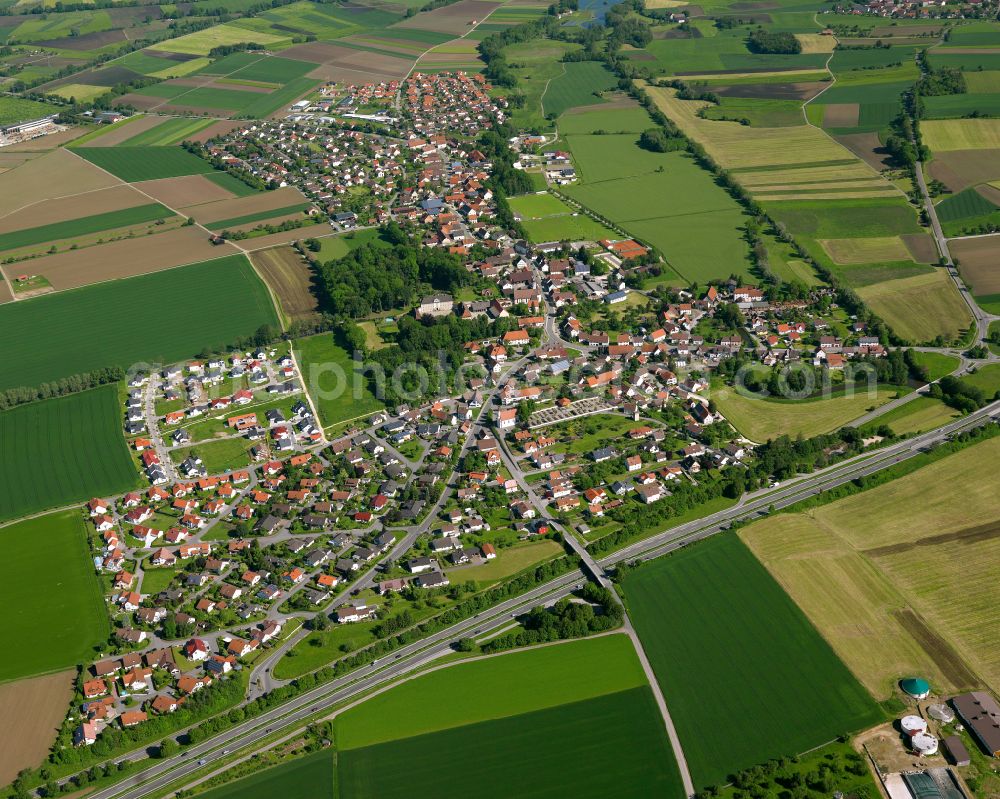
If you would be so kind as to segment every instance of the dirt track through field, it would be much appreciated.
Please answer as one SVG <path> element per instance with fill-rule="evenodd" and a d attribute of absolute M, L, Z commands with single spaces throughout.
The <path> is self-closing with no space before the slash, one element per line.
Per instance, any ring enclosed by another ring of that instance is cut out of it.
<path fill-rule="evenodd" d="M 35 767 L 42 762 L 57 733 L 73 695 L 75 668 L 53 674 L 10 682 L 0 685 L 0 705 L 4 710 L 4 725 L 10 734 L 4 735 L 4 746 L 0 748 L 0 784 L 6 784 L 12 781 L 21 769 Z"/>
<path fill-rule="evenodd" d="M 17 210 L 37 203 L 50 201 L 55 197 L 63 197 L 121 185 L 121 181 L 109 173 L 63 149 L 58 149 L 26 162 L 20 166 L 0 174 L 0 218 Z"/>
<path fill-rule="evenodd" d="M 0 234 L 49 224 L 62 222 L 88 216 L 106 213 L 148 204 L 149 200 L 141 193 L 126 185 L 121 185 L 73 196 L 50 200 L 10 214 L 0 218 Z"/>
<path fill-rule="evenodd" d="M 927 626 L 924 622 L 913 610 L 908 608 L 892 613 L 896 619 L 930 657 L 954 687 L 971 688 L 980 684 L 979 679 L 968 668 L 962 659 L 948 643 Z"/>
<path fill-rule="evenodd" d="M 863 554 L 873 557 L 898 554 L 922 547 L 933 547 L 941 544 L 955 542 L 966 544 L 973 544 L 1000 537 L 1000 521 L 954 531 L 949 533 L 921 538 L 910 541 L 870 549 L 862 550 Z"/>

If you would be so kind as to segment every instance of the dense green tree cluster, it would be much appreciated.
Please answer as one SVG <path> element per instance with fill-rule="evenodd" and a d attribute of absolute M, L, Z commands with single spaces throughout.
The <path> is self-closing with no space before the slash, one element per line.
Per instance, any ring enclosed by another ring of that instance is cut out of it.
<path fill-rule="evenodd" d="M 793 33 L 786 31 L 770 31 L 763 28 L 758 28 L 751 32 L 747 39 L 748 49 L 752 52 L 760 54 L 800 54 L 803 46 Z"/>

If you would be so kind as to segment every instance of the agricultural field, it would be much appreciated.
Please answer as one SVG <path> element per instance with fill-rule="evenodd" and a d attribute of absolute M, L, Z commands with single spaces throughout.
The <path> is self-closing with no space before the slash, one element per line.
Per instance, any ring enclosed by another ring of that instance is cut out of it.
<path fill-rule="evenodd" d="M 58 112 L 59 108 L 47 103 L 24 99 L 18 97 L 4 96 L 0 98 L 0 126 L 29 120 Z"/>
<path fill-rule="evenodd" d="M 268 292 L 244 256 L 237 255 L 77 290 L 53 294 L 0 307 L 0 325 L 13 332 L 5 369 L 0 378 L 0 389 L 21 385 L 33 386 L 49 380 L 113 365 L 127 368 L 136 363 L 172 362 L 192 356 L 206 347 L 224 347 L 241 337 L 251 335 L 263 325 L 279 324 Z M 134 313 L 100 313 L 100 308 L 141 309 L 148 307 L 150 297 L 170 313 L 144 314 L 144 324 L 136 326 Z M 78 334 L 83 328 L 89 332 L 85 338 Z"/>
<path fill-rule="evenodd" d="M 316 799 L 333 799 L 336 795 L 334 788 L 334 758 L 329 751 L 321 751 L 267 770 L 259 771 L 251 776 L 208 791 L 200 795 L 207 799 L 263 799 L 276 795 L 312 797 Z"/>
<path fill-rule="evenodd" d="M 119 181 L 113 176 L 82 159 L 65 149 L 57 149 L 21 164 L 0 174 L 0 219 L 20 209 L 62 197 L 96 191 L 119 185 Z"/>
<path fill-rule="evenodd" d="M 1000 683 L 1000 650 L 989 630 L 999 591 L 991 570 L 1000 552 L 1000 506 L 989 482 L 980 478 L 1000 466 L 1000 440 L 993 438 L 953 454 L 890 483 L 801 514 L 784 515 L 760 521 L 740 533 L 859 678 L 878 697 L 889 695 L 896 680 L 913 673 L 928 676 L 935 690 L 945 693 L 986 682 L 995 691 Z"/>
<path fill-rule="evenodd" d="M 221 247 L 212 245 L 203 231 L 191 226 L 179 226 L 159 228 L 154 226 L 155 239 L 148 235 L 127 236 L 121 231 L 115 231 L 121 238 L 100 244 L 101 235 L 97 234 L 75 241 L 64 240 L 59 242 L 59 253 L 39 255 L 21 264 L 5 267 L 12 271 L 16 289 L 23 299 L 31 296 L 31 286 L 36 279 L 42 279 L 49 285 L 47 290 L 58 291 L 141 275 L 218 258 L 225 253 L 232 253 L 235 248 L 228 244 Z M 20 283 L 21 271 L 29 279 L 24 283 Z"/>
<path fill-rule="evenodd" d="M 744 216 L 741 208 L 691 157 L 681 152 L 653 153 L 640 149 L 633 134 L 571 135 L 566 140 L 580 175 L 580 183 L 562 188 L 568 196 L 662 252 L 669 265 L 688 283 L 726 277 L 746 262 L 748 250 L 742 235 Z"/>
<path fill-rule="evenodd" d="M 988 297 L 992 295 L 1000 294 L 1000 271 L 998 267 L 1000 252 L 1000 237 L 984 237 L 949 241 L 949 248 L 958 266 L 963 279 L 976 297 Z"/>
<path fill-rule="evenodd" d="M 629 640 L 625 636 L 613 635 L 478 660 L 431 672 L 381 694 L 343 713 L 336 721 L 337 773 L 341 796 L 386 798 L 422 795 L 457 797 L 467 794 L 468 780 L 475 775 L 478 793 L 492 798 L 516 794 L 633 797 L 676 794 L 682 789 L 661 718 Z M 441 770 L 432 753 L 449 751 L 453 764 L 469 764 Z M 517 685 L 518 691 L 499 690 L 502 685 Z M 387 726 L 386 717 L 399 722 Z M 511 772 L 512 761 L 521 765 Z"/>
<path fill-rule="evenodd" d="M 937 204 L 936 211 L 945 235 L 950 237 L 975 234 L 991 229 L 983 226 L 995 226 L 1000 220 L 1000 207 L 989 196 L 1000 199 L 1000 191 L 988 185 L 967 189 L 947 197 Z"/>
<path fill-rule="evenodd" d="M 901 406 L 879 416 L 865 429 L 874 431 L 883 424 L 888 425 L 896 435 L 909 435 L 928 431 L 948 423 L 959 417 L 959 413 L 939 400 L 922 396 L 914 399 Z"/>
<path fill-rule="evenodd" d="M 696 787 L 725 783 L 728 774 L 775 757 L 796 755 L 846 732 L 865 728 L 883 720 L 879 708 L 795 604 L 735 535 L 720 535 L 643 566 L 628 575 L 622 582 L 627 606 L 666 699 L 683 745 Z"/>
<path fill-rule="evenodd" d="M 618 237 L 612 230 L 566 204 L 552 194 L 545 193 L 511 198 L 510 203 L 511 207 L 520 218 L 530 240 L 535 242 L 595 240 Z"/>
<path fill-rule="evenodd" d="M 871 394 L 863 386 L 859 386 L 854 396 L 833 396 L 829 398 L 796 400 L 755 398 L 721 384 L 712 391 L 712 398 L 719 410 L 741 434 L 753 441 L 761 443 L 782 435 L 809 437 L 833 431 L 864 415 L 869 410 L 888 402 L 897 391 L 889 388 L 880 388 Z"/>
<path fill-rule="evenodd" d="M 96 233 L 168 219 L 174 215 L 171 211 L 158 203 L 150 203 L 117 210 L 33 227 L 16 230 L 0 234 L 0 251 L 10 250 L 69 239 Z"/>
<path fill-rule="evenodd" d="M 178 147 L 140 147 L 118 146 L 113 148 L 101 147 L 76 147 L 73 152 L 83 158 L 127 183 L 198 174 L 207 174 L 215 171 L 210 163 Z"/>
<path fill-rule="evenodd" d="M 939 336 L 947 342 L 956 339 L 973 323 L 968 308 L 944 270 L 937 269 L 929 273 L 889 280 L 859 288 L 858 293 L 869 307 L 886 321 L 901 338 L 916 343 L 932 340 Z"/>
<path fill-rule="evenodd" d="M 115 385 L 110 385 L 83 392 L 24 405 L 0 412 L 0 482 L 5 486 L 0 498 L 0 521 L 88 499 L 95 495 L 120 493 L 137 486 L 138 476 L 127 451 L 122 432 L 122 414 Z"/>
<path fill-rule="evenodd" d="M 281 309 L 285 316 L 292 320 L 312 316 L 318 309 L 318 300 L 312 289 L 314 273 L 300 253 L 288 244 L 274 248 L 255 252 L 249 256 L 254 266 L 277 297 Z"/>
<path fill-rule="evenodd" d="M 76 674 L 76 668 L 0 683 L 0 701 L 5 709 L 7 723 L 19 733 L 15 736 L 11 736 L 0 755 L 0 782 L 10 783 L 22 769 L 31 768 L 43 761 L 51 746 L 65 717 L 66 709 L 72 700 Z"/>
<path fill-rule="evenodd" d="M 950 119 L 948 120 L 927 120 L 922 122 L 920 128 L 923 141 L 933 153 L 974 149 L 1000 149 L 1000 119 Z"/>
<path fill-rule="evenodd" d="M 170 455 L 174 463 L 180 463 L 190 455 L 195 454 L 202 460 L 207 471 L 211 474 L 219 474 L 247 467 L 252 461 L 249 451 L 251 445 L 245 438 L 237 437 L 216 441 L 209 440 L 186 448 L 171 450 Z"/>
<path fill-rule="evenodd" d="M 365 376 L 356 372 L 354 364 L 349 353 L 336 343 L 332 334 L 326 333 L 295 340 L 293 346 L 306 388 L 316 406 L 321 424 L 326 427 L 376 412 L 384 407 L 372 392 Z"/>
<path fill-rule="evenodd" d="M 213 124 L 215 120 L 203 120 L 178 117 L 172 118 L 161 118 L 153 117 L 153 119 L 160 119 L 160 123 L 150 129 L 139 131 L 133 136 L 124 140 L 123 144 L 130 147 L 143 146 L 154 147 L 176 145 L 190 138 Z"/>
<path fill-rule="evenodd" d="M 10 648 L 0 665 L 0 683 L 63 670 L 89 660 L 95 655 L 96 647 L 104 644 L 110 628 L 100 589 L 90 559 L 85 523 L 80 509 L 71 509 L 33 518 L 0 528 L 0 535 L 5 555 L 0 568 L 0 577 L 12 596 L 31 596 L 33 601 L 7 608 L 6 623 L 12 639 L 20 642 L 20 646 Z M 51 553 L 60 553 L 60 557 L 51 557 Z"/>
<path fill-rule="evenodd" d="M 601 98 L 595 96 L 595 92 L 607 91 L 617 86 L 617 78 L 602 63 L 593 61 L 563 63 L 564 73 L 551 81 L 541 98 L 542 109 L 545 114 L 558 116 L 570 108 L 593 105 L 601 103 Z"/>

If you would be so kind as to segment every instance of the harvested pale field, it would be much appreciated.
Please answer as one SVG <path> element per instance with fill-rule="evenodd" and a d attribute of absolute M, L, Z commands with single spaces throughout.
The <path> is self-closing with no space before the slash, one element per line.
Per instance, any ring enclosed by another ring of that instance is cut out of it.
<path fill-rule="evenodd" d="M 740 175 L 740 181 L 745 187 L 753 189 L 764 188 L 774 185 L 784 185 L 797 184 L 805 186 L 816 183 L 823 184 L 834 182 L 843 182 L 868 181 L 879 178 L 861 162 L 856 163 L 834 166 L 810 167 L 801 167 L 785 169 L 777 169 L 755 172 L 748 172 Z"/>
<path fill-rule="evenodd" d="M 646 0 L 645 4 L 645 8 L 652 9 L 658 9 L 684 7 L 690 5 L 684 0 Z"/>
<path fill-rule="evenodd" d="M 905 234 L 900 237 L 910 253 L 913 260 L 918 263 L 924 263 L 929 264 L 937 262 L 939 256 L 936 243 L 933 237 L 927 234 L 917 233 L 919 234 Z"/>
<path fill-rule="evenodd" d="M 277 297 L 281 308 L 285 315 L 293 319 L 309 316 L 318 310 L 318 301 L 311 289 L 314 276 L 313 271 L 302 256 L 292 246 L 282 246 L 253 253 L 250 257 L 251 262 Z"/>
<path fill-rule="evenodd" d="M 212 138 L 225 135 L 247 124 L 246 122 L 228 121 L 219 121 L 210 125 L 203 130 L 189 137 L 191 141 L 202 143 L 206 142 Z"/>
<path fill-rule="evenodd" d="M 981 150 L 956 150 L 935 154 L 934 159 L 928 165 L 928 171 L 932 177 L 943 183 L 955 194 L 972 185 L 1000 179 L 1000 149 Z"/>
<path fill-rule="evenodd" d="M 812 126 L 801 126 L 777 128 L 757 128 L 744 126 L 736 122 L 706 120 L 697 116 L 697 111 L 710 104 L 704 101 L 687 101 L 676 98 L 676 90 L 642 84 L 660 110 L 676 123 L 691 138 L 701 144 L 716 161 L 725 168 L 734 169 L 774 166 L 786 166 L 855 160 L 853 154 Z"/>
<path fill-rule="evenodd" d="M 344 40 L 368 47 L 373 47 L 377 49 L 397 53 L 402 57 L 417 58 L 427 50 L 430 44 L 425 42 L 410 42 L 403 40 L 384 38 L 373 34 L 362 34 L 346 37 Z"/>
<path fill-rule="evenodd" d="M 190 216 L 195 216 L 200 223 L 208 225 L 218 221 L 233 219 L 250 214 L 287 207 L 299 203 L 303 203 L 307 200 L 298 189 L 290 186 L 275 190 L 236 198 L 218 200 L 214 202 L 189 206 L 181 208 L 181 213 Z"/>
<path fill-rule="evenodd" d="M 740 531 L 739 535 L 808 617 L 855 675 L 876 698 L 883 699 L 891 695 L 896 682 L 904 675 L 917 674 L 925 676 L 940 690 L 953 690 L 963 686 L 953 684 L 902 622 L 899 613 L 907 608 L 907 601 L 875 564 L 806 513 L 780 516 L 756 523 Z"/>
<path fill-rule="evenodd" d="M 910 254 L 900 236 L 890 237 L 835 239 L 820 240 L 820 244 L 834 262 L 843 265 L 909 260 Z"/>
<path fill-rule="evenodd" d="M 389 78 L 401 78 L 407 74 L 415 60 L 411 57 L 395 56 L 356 49 L 329 43 L 311 43 L 294 46 L 282 52 L 282 57 L 317 63 L 317 68 L 306 75 L 311 78 L 323 80 L 334 80 L 357 84 L 369 81 L 377 82 Z"/>
<path fill-rule="evenodd" d="M 44 256 L 31 260 L 28 267 L 31 273 L 44 276 L 56 290 L 61 290 L 153 272 L 233 254 L 238 250 L 230 244 L 212 246 L 203 230 L 192 226 L 185 226 L 154 235 L 122 240 Z"/>
<path fill-rule="evenodd" d="M 210 180 L 203 175 L 192 175 L 139 182 L 133 185 L 166 206 L 173 208 L 185 208 L 187 216 L 194 216 L 201 222 L 198 206 L 204 204 L 209 208 L 212 204 L 234 199 L 234 194 Z"/>
<path fill-rule="evenodd" d="M 927 120 L 921 121 L 920 129 L 923 141 L 934 153 L 958 150 L 1000 149 L 1000 119 L 967 119 Z"/>
<path fill-rule="evenodd" d="M 5 172 L 17 167 L 29 160 L 39 157 L 37 153 L 27 153 L 9 152 L 5 149 L 0 152 L 0 172 Z"/>
<path fill-rule="evenodd" d="M 857 126 L 860 107 L 858 103 L 846 103 L 844 104 L 831 104 L 824 106 L 823 115 L 823 123 L 824 127 L 835 128 L 847 128 Z"/>
<path fill-rule="evenodd" d="M 4 735 L 4 745 L 0 750 L 0 781 L 6 784 L 12 781 L 21 769 L 35 767 L 43 761 L 58 732 L 72 698 L 76 675 L 75 669 L 0 684 L 0 704 L 4 709 L 6 729 L 17 733 Z"/>
<path fill-rule="evenodd" d="M 802 46 L 801 54 L 832 53 L 837 44 L 837 39 L 831 35 L 797 33 L 795 36 Z"/>
<path fill-rule="evenodd" d="M 57 149 L 29 161 L 0 175 L 0 217 L 5 216 L 16 210 L 53 199 L 120 185 L 122 181 L 64 149 Z"/>
<path fill-rule="evenodd" d="M 974 294 L 980 296 L 1000 294 L 1000 236 L 986 236 L 982 237 L 953 240 L 949 241 L 949 248 L 954 259 L 958 262 L 961 275 Z"/>
<path fill-rule="evenodd" d="M 995 631 L 996 609 L 1000 600 L 1000 583 L 997 579 L 997 565 L 1000 561 L 1000 522 L 994 509 L 992 522 L 966 530 L 952 540 L 940 541 L 931 536 L 915 543 L 913 547 L 900 552 L 875 557 L 876 561 L 904 593 L 913 598 L 912 602 L 936 637 L 957 653 L 959 661 L 967 664 L 995 690 L 1000 684 L 1000 648 Z M 960 687 L 975 688 L 979 681 L 970 673 Z M 963 485 L 951 483 L 953 491 L 961 497 Z"/>
<path fill-rule="evenodd" d="M 807 194 L 803 194 L 801 190 L 793 192 L 783 193 L 779 192 L 771 193 L 755 192 L 755 196 L 762 200 L 780 201 L 799 200 L 834 200 L 857 199 L 890 198 L 899 196 L 899 192 L 892 188 L 872 189 L 848 191 L 811 191 Z"/>
<path fill-rule="evenodd" d="M 442 33 L 460 35 L 471 29 L 474 23 L 482 21 L 502 4 L 485 0 L 459 0 L 458 2 L 426 12 L 421 12 L 410 18 L 394 24 L 392 27 L 428 30 Z"/>
<path fill-rule="evenodd" d="M 0 234 L 46 225 L 119 210 L 149 204 L 149 199 L 131 187 L 125 184 L 44 202 L 0 217 Z"/>
<path fill-rule="evenodd" d="M 935 462 L 911 474 L 874 489 L 814 509 L 810 514 L 830 532 L 838 536 L 856 549 L 880 556 L 918 547 L 919 540 L 929 536 L 951 536 L 1000 519 L 1000 495 L 993 480 L 983 478 L 1000 472 L 1000 438 L 993 438 Z"/>
<path fill-rule="evenodd" d="M 13 301 L 14 297 L 9 284 L 4 280 L 0 280 L 0 304 Z"/>
<path fill-rule="evenodd" d="M 857 292 L 868 306 L 877 314 L 902 338 L 916 343 L 930 341 L 940 335 L 949 340 L 957 338 L 972 322 L 967 306 L 946 273 L 940 270 L 899 279 L 885 281 L 869 286 L 858 288 Z"/>
<path fill-rule="evenodd" d="M 888 167 L 888 153 L 882 145 L 876 132 L 835 136 L 836 140 L 856 155 L 872 168 L 879 171 Z"/>
<path fill-rule="evenodd" d="M 168 117 L 152 115 L 144 115 L 124 125 L 120 125 L 110 130 L 106 133 L 88 142 L 88 146 L 99 147 L 110 147 L 115 146 L 139 134 L 152 129 L 167 121 Z"/>

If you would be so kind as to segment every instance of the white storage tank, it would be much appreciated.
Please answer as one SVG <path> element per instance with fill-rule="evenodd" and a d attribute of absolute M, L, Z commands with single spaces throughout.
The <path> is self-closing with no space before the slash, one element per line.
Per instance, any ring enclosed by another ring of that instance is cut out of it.
<path fill-rule="evenodd" d="M 913 714 L 902 717 L 900 724 L 903 733 L 911 738 L 917 734 L 926 732 L 927 728 L 927 722 L 921 717 Z"/>
<path fill-rule="evenodd" d="M 935 754 L 938 750 L 938 741 L 936 737 L 925 732 L 914 735 L 911 739 L 911 745 L 915 752 L 922 756 L 927 756 Z"/>

